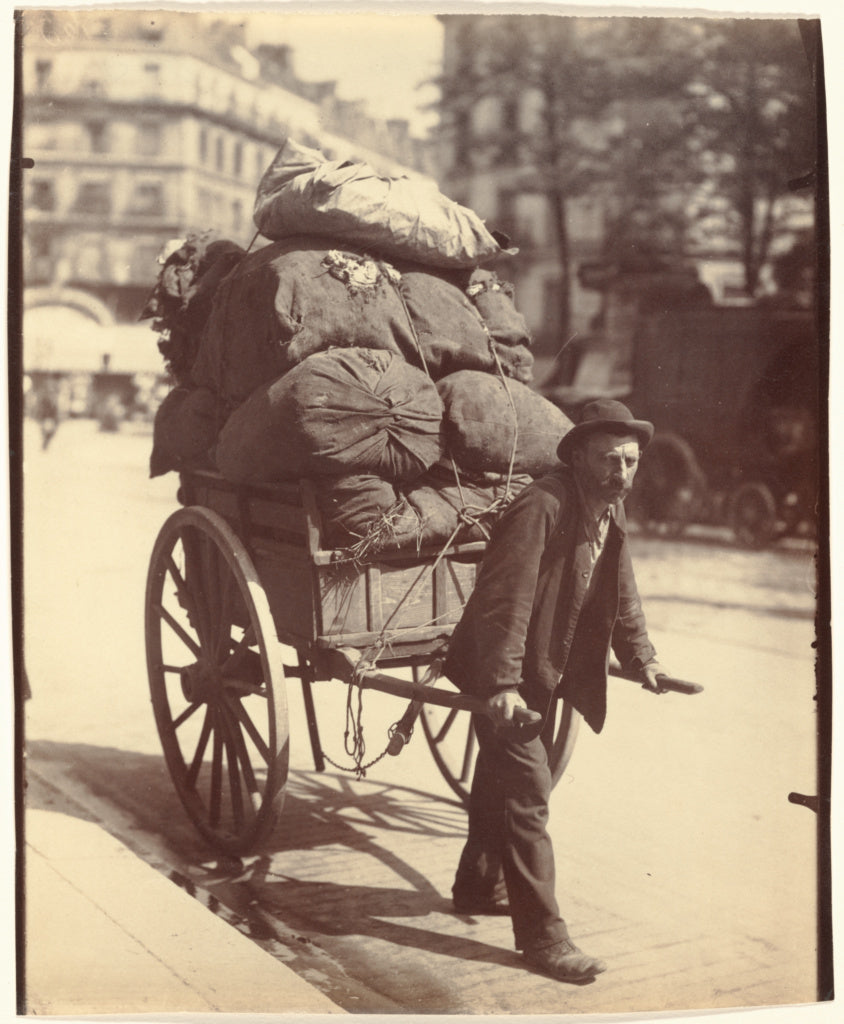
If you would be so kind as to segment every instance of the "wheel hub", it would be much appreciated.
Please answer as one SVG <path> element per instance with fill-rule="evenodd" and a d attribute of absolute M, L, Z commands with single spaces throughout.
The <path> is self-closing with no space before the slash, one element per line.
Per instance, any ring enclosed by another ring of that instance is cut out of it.
<path fill-rule="evenodd" d="M 216 667 L 201 661 L 184 667 L 180 672 L 181 686 L 185 699 L 192 703 L 205 702 L 220 689 L 220 680 Z"/>

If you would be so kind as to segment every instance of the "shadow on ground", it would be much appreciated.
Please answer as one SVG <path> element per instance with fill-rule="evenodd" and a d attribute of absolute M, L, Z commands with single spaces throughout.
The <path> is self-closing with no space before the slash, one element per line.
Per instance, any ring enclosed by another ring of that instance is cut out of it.
<path fill-rule="evenodd" d="M 354 781 L 339 774 L 292 771 L 279 826 L 271 841 L 254 854 L 239 859 L 216 854 L 193 829 L 174 791 L 162 757 L 76 743 L 35 741 L 27 745 L 27 769 L 39 780 L 27 793 L 27 806 L 59 811 L 95 821 L 143 856 L 139 834 L 152 833 L 182 867 L 168 872 L 168 877 L 235 927 L 297 969 L 324 971 L 336 983 L 325 988 L 337 1000 L 336 974 L 343 974 L 343 990 L 359 995 L 383 984 L 384 965 L 377 953 L 402 959 L 402 988 L 418 986 L 427 992 L 426 1004 L 447 1010 L 452 1004 L 453 984 L 439 985 L 430 961 L 407 956 L 407 950 L 463 961 L 516 967 L 522 964 L 515 951 L 478 940 L 470 934 L 479 921 L 454 915 L 450 900 L 417 865 L 426 863 L 427 849 L 411 863 L 399 853 L 408 842 L 429 844 L 433 876 L 443 874 L 442 860 L 437 861 L 437 847 L 458 848 L 465 831 L 465 812 L 458 803 L 419 790 L 370 780 Z M 313 878 L 314 858 L 329 848 L 335 875 L 330 879 Z M 336 868 L 348 852 L 349 882 L 336 882 Z M 391 999 L 370 1005 L 386 1011 Z M 407 972 L 419 974 L 414 983 Z"/>

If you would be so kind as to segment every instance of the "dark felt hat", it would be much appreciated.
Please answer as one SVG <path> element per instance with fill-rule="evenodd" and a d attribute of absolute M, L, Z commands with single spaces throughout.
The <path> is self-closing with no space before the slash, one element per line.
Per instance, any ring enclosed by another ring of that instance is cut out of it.
<path fill-rule="evenodd" d="M 603 432 L 621 435 L 626 434 L 634 435 L 638 440 L 642 451 L 650 441 L 654 432 L 654 425 L 647 421 L 635 419 L 630 411 L 623 403 L 608 399 L 599 399 L 586 404 L 583 408 L 579 422 L 562 438 L 557 449 L 558 458 L 563 462 L 567 462 L 573 446 L 589 435 Z"/>

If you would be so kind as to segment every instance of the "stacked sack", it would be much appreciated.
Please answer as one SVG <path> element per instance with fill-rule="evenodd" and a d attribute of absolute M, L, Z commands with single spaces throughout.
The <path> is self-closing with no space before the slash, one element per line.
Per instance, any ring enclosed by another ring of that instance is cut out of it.
<path fill-rule="evenodd" d="M 156 327 L 168 336 L 159 344 L 171 368 L 178 366 L 177 384 L 157 417 L 151 471 L 157 473 L 213 462 L 225 477 L 237 483 L 270 483 L 306 477 L 314 481 L 329 544 L 367 556 L 380 550 L 485 536 L 493 518 L 526 483 L 556 466 L 556 445 L 571 424 L 561 411 L 530 388 L 533 361 L 527 324 L 513 303 L 512 289 L 488 267 L 507 250 L 472 211 L 453 203 L 422 179 L 380 177 L 366 164 L 326 160 L 320 153 L 287 141 L 260 182 L 253 214 L 257 228 L 271 243 L 251 253 L 233 252 L 230 243 L 207 243 L 199 260 L 194 239 L 169 255 L 151 300 Z M 179 342 L 185 320 L 190 319 L 191 342 Z"/>

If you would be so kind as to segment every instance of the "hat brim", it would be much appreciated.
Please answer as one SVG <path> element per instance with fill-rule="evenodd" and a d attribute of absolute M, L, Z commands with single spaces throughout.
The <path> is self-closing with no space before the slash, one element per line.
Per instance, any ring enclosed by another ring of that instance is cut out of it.
<path fill-rule="evenodd" d="M 632 420 L 628 421 L 610 420 L 591 420 L 591 421 L 573 426 L 562 438 L 557 449 L 557 457 L 562 462 L 566 462 L 573 446 L 591 434 L 602 433 L 617 435 L 631 435 L 635 436 L 642 452 L 652 439 L 654 432 L 654 425 L 648 421 Z"/>

